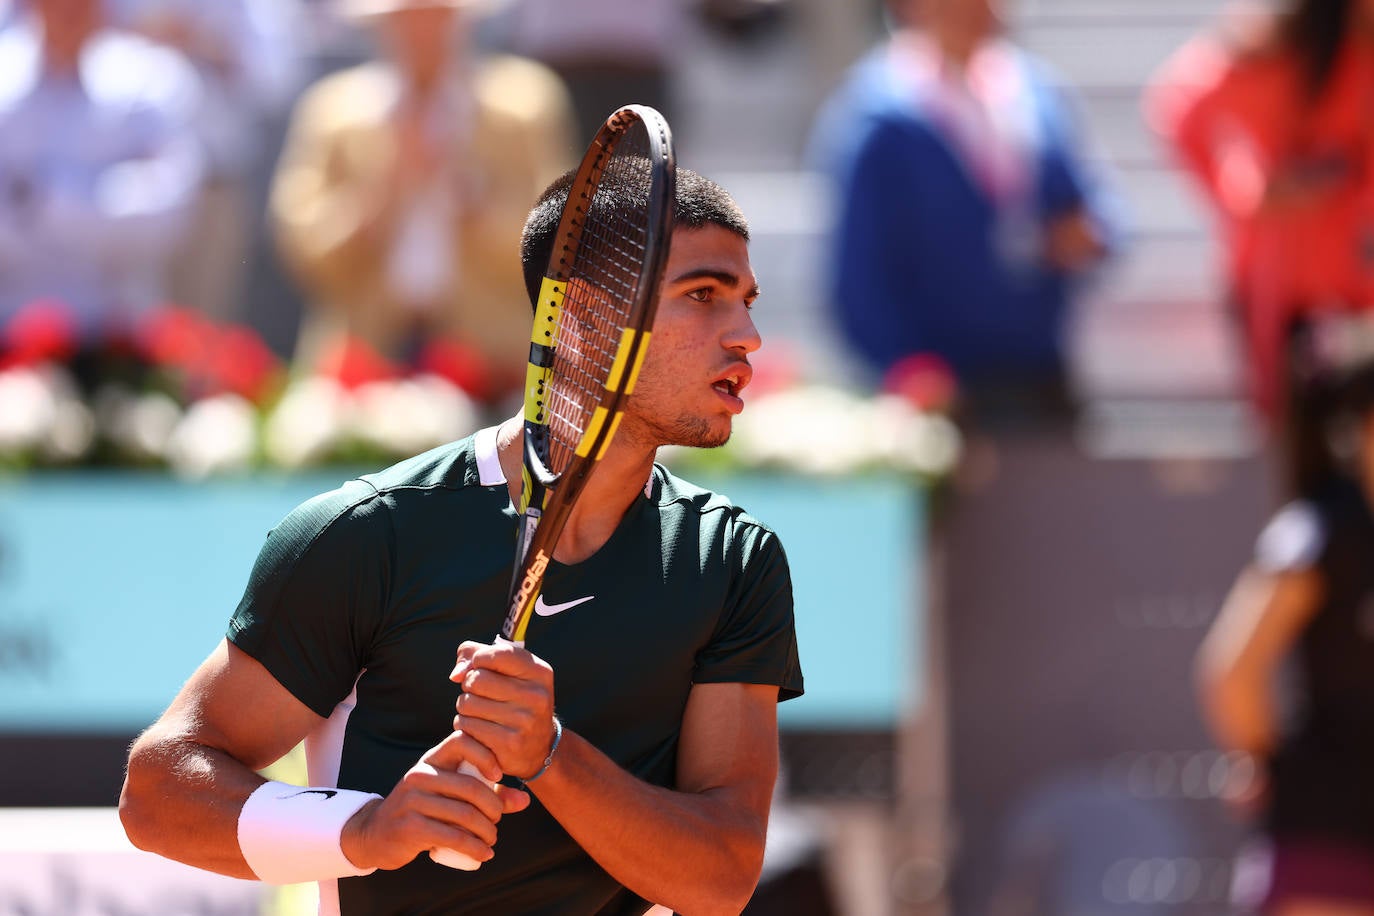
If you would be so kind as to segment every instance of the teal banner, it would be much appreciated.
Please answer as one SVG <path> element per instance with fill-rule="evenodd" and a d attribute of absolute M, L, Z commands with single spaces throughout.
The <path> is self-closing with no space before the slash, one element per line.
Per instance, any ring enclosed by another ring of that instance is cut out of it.
<path fill-rule="evenodd" d="M 221 637 L 266 534 L 294 505 L 343 481 L 343 472 L 192 483 L 153 473 L 37 474 L 0 481 L 0 732 L 132 734 L 152 722 Z M 727 494 L 780 533 L 793 570 L 805 696 L 779 707 L 783 728 L 892 728 L 919 699 L 925 556 L 922 493 L 906 481 L 877 477 L 827 481 L 749 475 L 700 481 Z"/>

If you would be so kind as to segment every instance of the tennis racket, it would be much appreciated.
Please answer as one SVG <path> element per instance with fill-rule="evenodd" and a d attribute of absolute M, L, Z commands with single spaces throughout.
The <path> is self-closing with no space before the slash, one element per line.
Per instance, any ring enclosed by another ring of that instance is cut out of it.
<path fill-rule="evenodd" d="M 613 112 L 593 139 L 570 187 L 536 305 L 525 391 L 522 481 L 515 567 L 499 639 L 522 646 L 556 544 L 580 494 L 619 428 L 624 399 L 631 393 L 648 347 L 671 235 L 675 194 L 675 157 L 668 123 L 656 110 L 633 104 Z M 451 849 L 436 849 L 430 854 L 438 862 L 467 871 L 481 864 Z M 464 763 L 462 770 L 475 775 L 475 769 Z"/>

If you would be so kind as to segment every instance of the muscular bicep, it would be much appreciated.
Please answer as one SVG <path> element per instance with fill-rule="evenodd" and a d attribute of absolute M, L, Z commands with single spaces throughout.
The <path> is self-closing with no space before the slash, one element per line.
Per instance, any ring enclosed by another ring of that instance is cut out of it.
<path fill-rule="evenodd" d="M 120 805 L 121 818 L 131 841 L 137 846 L 198 867 L 238 877 L 254 877 L 237 847 L 237 821 L 243 802 L 263 780 L 254 772 L 280 758 L 321 722 L 320 717 L 284 689 L 257 661 L 225 641 L 200 665 L 159 720 L 139 737 L 131 749 Z"/>
<path fill-rule="evenodd" d="M 693 686 L 684 715 L 677 765 L 677 788 L 683 792 L 726 794 L 756 817 L 760 825 L 765 825 L 778 767 L 777 686 L 731 683 L 706 683 Z"/>
<path fill-rule="evenodd" d="M 261 769 L 281 758 L 324 720 L 283 687 L 259 662 L 227 641 L 223 640 L 182 689 L 163 719 L 174 719 L 197 742 L 227 753 L 254 770 Z"/>

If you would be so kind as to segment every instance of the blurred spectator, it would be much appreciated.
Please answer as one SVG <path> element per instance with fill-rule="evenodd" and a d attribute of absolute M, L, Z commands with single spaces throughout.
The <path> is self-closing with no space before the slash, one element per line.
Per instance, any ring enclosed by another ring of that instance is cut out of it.
<path fill-rule="evenodd" d="M 310 300 L 296 353 L 307 367 L 318 367 L 344 338 L 367 345 L 384 358 L 414 365 L 428 343 L 449 337 L 482 364 L 492 395 L 518 389 L 523 383 L 530 315 L 517 255 L 524 217 L 542 189 L 574 161 L 567 96 L 556 76 L 538 63 L 509 56 L 478 56 L 471 48 L 473 0 L 352 0 L 342 9 L 374 26 L 386 57 L 326 77 L 308 90 L 297 106 L 273 188 L 271 210 L 283 256 Z"/>
<path fill-rule="evenodd" d="M 253 233 L 260 223 L 254 209 L 259 205 L 253 179 L 262 174 L 269 147 L 268 120 L 285 109 L 299 88 L 302 68 L 299 0 L 114 0 L 130 28 L 184 53 L 198 71 L 205 94 L 195 123 L 207 153 L 207 173 L 199 198 L 195 226 L 182 240 L 171 278 L 171 298 L 219 319 L 236 318 L 242 312 L 243 277 Z"/>
<path fill-rule="evenodd" d="M 1242 572 L 1199 651 L 1198 670 L 1203 713 L 1221 747 L 1250 756 L 1258 768 L 1235 767 L 1240 779 L 1230 794 L 1258 816 L 1269 843 L 1264 913 L 1351 914 L 1374 912 L 1374 734 L 1374 511 L 1374 320 L 1332 314 L 1300 328 L 1292 348 L 1292 413 L 1285 425 L 1284 456 L 1288 499 L 1261 534 L 1253 560 Z"/>
<path fill-rule="evenodd" d="M 16 21 L 0 33 L 0 215 L 0 326 L 28 302 L 43 299 L 65 302 L 87 343 L 123 331 L 129 318 L 165 297 L 166 266 L 188 222 L 205 163 L 191 123 L 200 96 L 194 70 L 179 53 L 109 27 L 101 0 L 26 0 Z"/>
<path fill-rule="evenodd" d="M 843 335 L 876 374 L 905 373 L 904 361 L 937 357 L 952 367 L 972 413 L 1063 415 L 1068 405 L 1062 337 L 1074 279 L 1105 256 L 1112 233 L 1104 196 L 1086 168 L 1070 106 L 1041 63 L 1003 38 L 999 0 L 891 0 L 890 11 L 896 28 L 891 38 L 860 62 L 821 113 L 810 152 L 817 166 L 834 178 L 838 210 L 832 246 L 830 299 Z"/>
<path fill-rule="evenodd" d="M 1272 418 L 1278 409 L 1282 333 L 1294 316 L 1318 310 L 1362 308 L 1374 301 L 1374 145 L 1371 141 L 1371 107 L 1374 90 L 1374 3 L 1369 0 L 1288 0 L 1280 13 L 1236 6 L 1215 33 L 1199 36 L 1180 49 L 1155 77 L 1146 97 L 1146 118 L 1173 144 L 1182 163 L 1198 180 L 1216 210 L 1228 254 L 1229 293 L 1237 307 L 1248 352 L 1254 401 Z"/>
<path fill-rule="evenodd" d="M 565 81 L 570 91 L 580 139 L 587 143 L 608 115 L 625 104 L 640 103 L 655 107 L 671 121 L 674 55 L 681 46 L 685 24 L 684 0 L 636 0 L 632 4 L 619 0 L 517 0 L 511 14 L 511 43 L 514 50 L 550 65 Z"/>

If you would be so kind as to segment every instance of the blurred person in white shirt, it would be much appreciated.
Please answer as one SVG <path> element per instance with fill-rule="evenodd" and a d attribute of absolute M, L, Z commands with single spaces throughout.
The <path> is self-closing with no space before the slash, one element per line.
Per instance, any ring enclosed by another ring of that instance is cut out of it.
<path fill-rule="evenodd" d="M 109 0 L 118 7 L 120 20 L 142 35 L 182 51 L 196 68 L 204 90 L 195 125 L 207 153 L 207 169 L 192 231 L 187 234 L 173 268 L 170 292 L 173 298 L 217 318 L 237 318 L 243 310 L 244 271 L 255 229 L 261 224 L 260 212 L 275 143 L 268 129 L 273 120 L 283 117 L 304 82 L 304 20 L 299 0 Z"/>
<path fill-rule="evenodd" d="M 124 331 L 132 317 L 166 297 L 166 269 L 189 222 L 206 164 L 192 124 L 202 95 L 195 71 L 180 53 L 111 27 L 103 0 L 18 0 L 14 21 L 0 32 L 0 212 L 0 327 L 29 301 L 58 300 L 71 310 L 82 338 L 87 344 Z"/>

